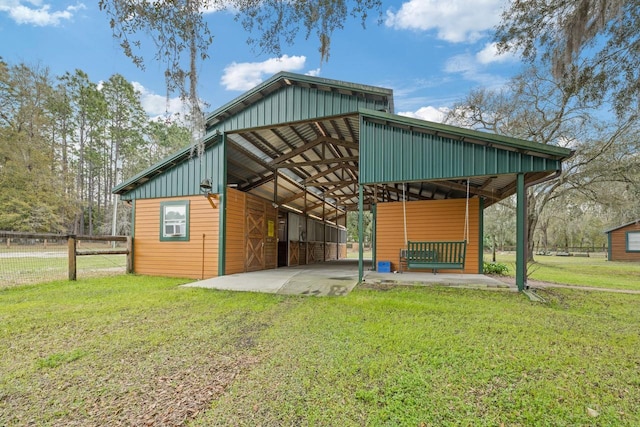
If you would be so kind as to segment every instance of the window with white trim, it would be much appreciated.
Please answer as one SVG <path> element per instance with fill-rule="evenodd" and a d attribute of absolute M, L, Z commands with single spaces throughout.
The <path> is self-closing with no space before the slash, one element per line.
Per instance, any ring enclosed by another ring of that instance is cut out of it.
<path fill-rule="evenodd" d="M 640 252 L 640 231 L 630 231 L 626 233 L 626 251 L 629 252 Z"/>

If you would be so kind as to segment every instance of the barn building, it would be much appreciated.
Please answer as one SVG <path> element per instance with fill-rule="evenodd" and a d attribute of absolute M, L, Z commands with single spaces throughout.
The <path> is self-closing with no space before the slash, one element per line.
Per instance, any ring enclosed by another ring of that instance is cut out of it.
<path fill-rule="evenodd" d="M 525 288 L 525 188 L 551 178 L 560 172 L 563 160 L 572 155 L 568 149 L 394 115 L 393 92 L 389 89 L 281 72 L 208 115 L 203 154 L 195 156 L 188 147 L 115 187 L 113 191 L 132 205 L 132 233 L 134 240 L 134 271 L 143 274 L 201 278 L 320 262 L 346 257 L 346 213 L 371 211 L 374 219 L 373 260 L 389 260 L 391 269 L 433 267 L 428 264 L 407 265 L 407 242 L 464 242 L 460 263 L 437 265 L 439 271 L 482 273 L 483 209 L 503 199 L 517 193 L 517 230 L 518 248 L 516 281 L 520 289 Z M 364 265 L 360 246 L 359 274 L 362 279 Z"/>

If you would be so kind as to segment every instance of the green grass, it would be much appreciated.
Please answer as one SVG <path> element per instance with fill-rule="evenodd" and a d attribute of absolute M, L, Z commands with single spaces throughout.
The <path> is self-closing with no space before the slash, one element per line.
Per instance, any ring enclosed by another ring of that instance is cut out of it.
<path fill-rule="evenodd" d="M 619 289 L 640 290 L 640 263 L 607 261 L 603 256 L 583 257 L 545 256 L 538 255 L 534 257 L 535 263 L 529 265 L 528 270 L 530 279 L 570 285 Z M 510 275 L 515 275 L 515 255 L 511 253 L 499 253 L 496 258 L 497 262 L 504 263 L 510 267 Z M 489 261 L 491 256 L 485 256 L 485 261 Z"/>
<path fill-rule="evenodd" d="M 338 425 L 342 426 L 381 425 L 640 425 L 640 336 L 636 330 L 640 320 L 640 295 L 593 293 L 566 289 L 541 292 L 547 303 L 533 303 L 521 294 L 432 287 L 358 288 L 347 297 L 312 298 L 226 292 L 178 287 L 185 280 L 130 276 L 15 287 L 0 293 L 0 425 L 81 425 L 146 424 L 181 425 L 188 419 L 190 425 Z M 588 415 L 588 408 L 598 411 L 596 419 Z"/>

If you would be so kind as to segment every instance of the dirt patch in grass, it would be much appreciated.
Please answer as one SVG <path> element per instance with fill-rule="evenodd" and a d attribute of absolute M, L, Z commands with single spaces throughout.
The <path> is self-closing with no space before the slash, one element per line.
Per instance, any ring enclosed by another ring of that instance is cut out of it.
<path fill-rule="evenodd" d="M 247 370 L 256 363 L 256 359 L 248 357 L 220 358 L 209 362 L 202 366 L 195 366 L 170 373 L 170 375 L 148 378 L 147 382 L 137 381 L 135 390 L 128 393 L 126 397 L 114 395 L 96 398 L 86 417 L 79 423 L 87 426 L 87 419 L 94 421 L 96 425 L 120 425 L 181 426 L 209 408 L 212 402 L 220 396 L 241 372 Z M 66 424 L 63 419 L 59 425 Z"/>
<path fill-rule="evenodd" d="M 114 365 L 97 367 L 95 375 L 77 375 L 78 371 L 86 372 L 91 370 L 86 363 L 73 362 L 54 368 L 38 367 L 38 372 L 29 376 L 30 385 L 19 378 L 0 394 L 0 419 L 3 425 L 27 425 L 35 423 L 57 426 L 92 426 L 117 425 L 156 426 L 182 426 L 209 408 L 214 400 L 218 399 L 240 374 L 251 369 L 258 361 L 256 357 L 245 355 L 213 355 L 190 365 L 175 357 L 164 360 L 155 369 L 152 364 L 142 365 L 133 360 L 114 361 Z M 33 420 L 34 408 L 41 408 L 38 419 Z"/>
<path fill-rule="evenodd" d="M 396 283 L 375 283 L 377 282 L 370 283 L 364 282 L 366 283 L 361 283 L 357 285 L 358 290 L 359 289 L 363 289 L 381 291 L 388 291 L 398 287 L 399 286 L 403 286 Z"/>

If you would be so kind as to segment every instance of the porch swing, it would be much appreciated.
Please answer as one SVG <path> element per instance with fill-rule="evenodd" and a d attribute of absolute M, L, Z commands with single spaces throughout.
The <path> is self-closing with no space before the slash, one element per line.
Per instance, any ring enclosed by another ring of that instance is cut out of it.
<path fill-rule="evenodd" d="M 467 177 L 465 216 L 465 221 L 462 241 L 409 241 L 407 237 L 406 196 L 406 185 L 403 184 L 403 206 L 404 234 L 406 249 L 400 249 L 400 273 L 404 272 L 402 266 L 405 265 L 407 270 L 416 269 L 432 269 L 433 274 L 437 274 L 437 269 L 457 269 L 464 270 L 467 243 L 469 235 L 469 180 Z"/>

